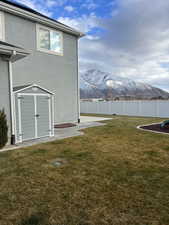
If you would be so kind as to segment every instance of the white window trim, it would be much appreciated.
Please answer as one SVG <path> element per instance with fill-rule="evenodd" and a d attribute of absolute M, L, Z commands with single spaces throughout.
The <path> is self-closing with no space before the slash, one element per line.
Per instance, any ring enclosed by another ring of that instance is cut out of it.
<path fill-rule="evenodd" d="M 2 32 L 2 38 L 0 37 L 0 39 L 1 41 L 5 41 L 5 16 L 4 16 L 4 12 L 0 11 L 0 16 L 2 18 L 2 28 L 0 27 L 0 32 Z M 2 30 L 1 30 L 2 29 Z"/>
<path fill-rule="evenodd" d="M 43 52 L 50 54 L 58 55 L 59 56 L 63 56 L 63 34 L 62 32 L 48 27 L 38 24 L 36 24 L 36 32 L 37 46 L 37 50 Z M 40 41 L 39 32 L 40 28 L 46 29 L 46 30 L 50 31 L 54 31 L 58 33 L 59 33 L 59 34 L 61 37 L 61 53 L 60 53 L 50 50 L 45 49 L 40 47 Z"/>

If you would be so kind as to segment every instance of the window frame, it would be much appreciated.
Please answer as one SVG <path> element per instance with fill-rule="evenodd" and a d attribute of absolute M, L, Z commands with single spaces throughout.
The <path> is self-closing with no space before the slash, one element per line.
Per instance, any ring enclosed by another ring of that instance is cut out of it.
<path fill-rule="evenodd" d="M 63 56 L 63 32 L 59 31 L 55 29 L 49 28 L 49 27 L 38 24 L 36 24 L 36 28 L 37 44 L 37 50 L 41 52 L 45 52 L 46 53 L 55 55 L 59 56 Z M 60 35 L 61 45 L 61 50 L 60 54 L 59 52 L 57 52 L 43 48 L 40 47 L 40 32 L 39 32 L 41 28 L 46 30 L 50 32 L 53 31 L 59 34 Z"/>
<path fill-rule="evenodd" d="M 2 20 L 2 26 L 0 26 L 0 32 L 2 32 L 2 39 L 0 35 L 0 41 L 5 41 L 5 19 L 4 12 L 2 11 L 0 11 L 0 16 Z"/>

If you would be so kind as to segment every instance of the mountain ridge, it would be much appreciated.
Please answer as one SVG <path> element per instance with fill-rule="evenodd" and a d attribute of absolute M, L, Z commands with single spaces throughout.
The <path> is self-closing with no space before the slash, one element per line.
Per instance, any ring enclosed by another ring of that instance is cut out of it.
<path fill-rule="evenodd" d="M 128 78 L 124 78 L 119 76 L 115 76 L 110 73 L 105 72 L 95 69 L 90 69 L 83 73 L 81 73 L 80 82 L 80 89 L 81 99 L 102 98 L 104 99 L 112 97 L 115 98 L 123 96 L 124 97 L 130 96 L 137 99 L 137 98 L 146 99 L 158 98 L 160 97 L 165 99 L 169 98 L 169 93 L 159 88 L 155 87 L 143 82 L 137 82 L 132 80 Z"/>

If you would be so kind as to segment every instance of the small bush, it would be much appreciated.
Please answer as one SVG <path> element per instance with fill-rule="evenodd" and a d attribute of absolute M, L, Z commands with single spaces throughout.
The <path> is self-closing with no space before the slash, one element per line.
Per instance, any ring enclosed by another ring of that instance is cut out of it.
<path fill-rule="evenodd" d="M 8 141 L 8 131 L 7 120 L 6 115 L 4 109 L 2 110 L 0 110 L 0 149 L 1 149 L 5 146 Z"/>

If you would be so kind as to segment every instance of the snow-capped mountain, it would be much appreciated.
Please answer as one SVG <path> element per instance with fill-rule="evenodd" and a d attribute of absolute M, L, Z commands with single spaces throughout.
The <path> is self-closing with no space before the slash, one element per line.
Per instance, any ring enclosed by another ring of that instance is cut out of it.
<path fill-rule="evenodd" d="M 131 96 L 136 98 L 140 97 L 138 98 L 148 99 L 161 96 L 163 98 L 169 98 L 169 93 L 145 83 L 140 82 L 136 82 L 127 78 L 123 78 L 118 76 L 115 76 L 109 73 L 103 72 L 99 70 L 92 69 L 92 70 L 85 71 L 87 72 L 81 74 L 80 83 L 80 87 L 81 99 L 96 98 L 109 98 L 111 93 L 112 97 L 127 96 Z"/>

